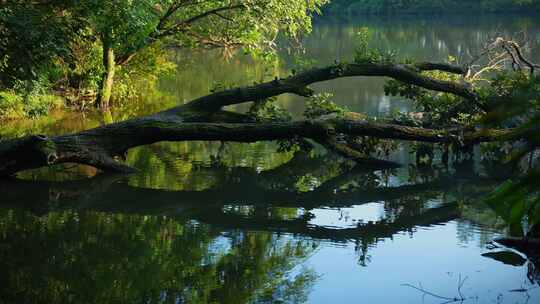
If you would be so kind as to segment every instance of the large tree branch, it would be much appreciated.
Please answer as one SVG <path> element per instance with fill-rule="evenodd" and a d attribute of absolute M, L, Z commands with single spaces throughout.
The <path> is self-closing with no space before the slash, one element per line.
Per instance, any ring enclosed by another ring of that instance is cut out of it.
<path fill-rule="evenodd" d="M 468 69 L 464 67 L 460 66 L 443 63 L 419 62 L 421 63 L 415 63 L 413 66 L 417 68 L 418 70 L 423 71 L 433 71 L 437 70 L 460 75 L 464 75 L 467 73 Z"/>
<path fill-rule="evenodd" d="M 310 96 L 314 93 L 308 86 L 315 83 L 346 77 L 366 76 L 371 77 L 388 77 L 431 90 L 454 94 L 469 100 L 479 107 L 484 108 L 478 101 L 478 96 L 469 86 L 459 83 L 439 80 L 420 74 L 418 70 L 427 70 L 442 69 L 460 74 L 464 71 L 459 67 L 454 67 L 442 64 L 429 64 L 424 63 L 417 65 L 385 64 L 339 64 L 322 68 L 316 68 L 285 78 L 271 81 L 248 87 L 238 88 L 217 92 L 197 99 L 189 103 L 190 107 L 211 111 L 230 105 L 259 100 L 286 93 L 290 93 L 305 96 Z M 167 114 L 176 114 L 178 109 L 171 109 Z"/>

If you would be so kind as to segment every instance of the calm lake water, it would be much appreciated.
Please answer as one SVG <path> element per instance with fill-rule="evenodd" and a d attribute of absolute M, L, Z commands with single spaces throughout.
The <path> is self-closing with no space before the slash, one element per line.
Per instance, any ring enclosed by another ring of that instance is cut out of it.
<path fill-rule="evenodd" d="M 505 225 L 481 200 L 502 178 L 481 164 L 480 156 L 451 170 L 440 168 L 429 170 L 414 167 L 406 144 L 391 156 L 405 167 L 390 171 L 375 171 L 358 167 L 318 148 L 311 152 L 277 153 L 275 143 L 238 144 L 198 143 L 163 143 L 131 150 L 126 161 L 142 171 L 131 176 L 96 175 L 93 168 L 72 166 L 22 173 L 19 180 L 0 181 L 0 303 L 443 303 L 462 295 L 467 303 L 540 303 L 540 269 L 513 251 L 494 247 L 491 240 L 505 234 Z M 540 62 L 540 18 L 507 17 L 448 17 L 434 19 L 410 18 L 369 18 L 347 21 L 324 18 L 316 22 L 313 33 L 303 39 L 303 49 L 292 43 L 280 51 L 281 64 L 268 64 L 235 52 L 211 51 L 175 54 L 178 64 L 177 73 L 159 80 L 159 90 L 109 115 L 56 113 L 40 120 L 11 123 L 0 127 L 0 135 L 7 137 L 31 133 L 62 134 L 154 112 L 208 93 L 214 87 L 244 84 L 287 74 L 308 64 L 322 65 L 338 61 L 351 61 L 358 29 L 367 26 L 373 31 L 373 46 L 396 50 L 399 57 L 442 62 L 452 55 L 463 63 L 492 37 L 520 33 L 530 40 L 529 56 Z M 407 101 L 383 96 L 384 79 L 352 78 L 316 84 L 317 91 L 333 93 L 335 102 L 376 117 L 412 108 Z M 303 112 L 302 98 L 286 95 L 278 100 L 295 114 Z M 415 285 L 446 299 L 425 294 L 405 284 Z"/>

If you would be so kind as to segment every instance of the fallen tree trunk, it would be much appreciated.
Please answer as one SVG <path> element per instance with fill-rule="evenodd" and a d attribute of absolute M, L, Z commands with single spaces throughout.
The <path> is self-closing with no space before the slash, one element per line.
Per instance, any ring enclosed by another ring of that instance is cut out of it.
<path fill-rule="evenodd" d="M 254 102 L 284 93 L 292 93 L 304 96 L 311 96 L 314 92 L 306 86 L 314 83 L 343 77 L 362 76 L 386 76 L 431 90 L 449 93 L 465 98 L 478 105 L 477 94 L 464 84 L 437 80 L 423 75 L 419 71 L 426 70 L 440 70 L 452 73 L 464 74 L 463 68 L 442 64 L 422 63 L 415 65 L 364 64 L 340 64 L 324 68 L 310 70 L 293 76 L 247 87 L 226 90 L 202 97 L 180 106 L 145 117 L 128 120 L 73 134 L 53 137 L 49 138 L 41 135 L 31 136 L 0 142 L 0 176 L 8 176 L 24 170 L 64 163 L 75 163 L 89 165 L 105 171 L 122 172 L 131 172 L 135 170 L 119 162 L 116 158 L 124 156 L 129 149 L 162 141 L 191 141 L 195 140 L 249 142 L 298 138 L 309 138 L 338 153 L 361 162 L 366 160 L 358 151 L 336 140 L 336 134 L 343 134 L 353 136 L 368 136 L 390 139 L 432 142 L 464 142 L 469 144 L 486 141 L 497 141 L 507 134 L 509 130 L 488 130 L 457 132 L 409 127 L 334 116 L 302 121 L 255 123 L 248 115 L 221 110 L 225 106 L 247 102 Z M 385 161 L 377 161 L 378 165 L 391 166 L 396 164 Z"/>
<path fill-rule="evenodd" d="M 113 124 L 74 134 L 49 138 L 42 136 L 31 136 L 3 142 L 0 148 L 0 176 L 11 175 L 19 171 L 68 162 L 90 165 L 103 170 L 121 172 L 130 172 L 134 170 L 116 161 L 114 157 L 124 155 L 128 149 L 163 141 L 217 141 L 250 142 L 285 139 L 299 137 L 308 138 L 326 145 L 326 141 L 338 133 L 357 136 L 371 136 L 380 138 L 432 142 L 458 142 L 458 137 L 468 143 L 473 143 L 499 140 L 510 132 L 506 130 L 483 130 L 454 134 L 445 131 L 363 121 L 335 118 L 289 122 L 253 123 L 192 123 L 156 118 L 141 118 Z"/>

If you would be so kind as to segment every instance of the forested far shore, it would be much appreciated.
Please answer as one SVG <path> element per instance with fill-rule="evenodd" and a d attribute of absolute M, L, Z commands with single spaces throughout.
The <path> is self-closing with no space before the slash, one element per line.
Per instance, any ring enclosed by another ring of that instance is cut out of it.
<path fill-rule="evenodd" d="M 324 13 L 328 15 L 341 15 L 346 14 L 350 15 L 361 14 L 459 14 L 482 13 L 524 13 L 531 14 L 540 13 L 540 1 L 536 0 L 441 0 L 437 1 L 421 0 L 334 0 L 324 8 Z"/>

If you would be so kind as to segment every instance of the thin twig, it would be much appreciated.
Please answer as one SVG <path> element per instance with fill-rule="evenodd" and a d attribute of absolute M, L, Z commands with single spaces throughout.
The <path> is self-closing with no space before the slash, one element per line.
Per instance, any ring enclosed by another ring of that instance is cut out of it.
<path fill-rule="evenodd" d="M 463 300 L 465 299 L 461 291 L 462 288 L 465 282 L 468 278 L 467 275 L 462 281 L 461 275 L 460 273 L 459 278 L 458 289 L 458 293 L 461 299 Z"/>
<path fill-rule="evenodd" d="M 447 303 L 462 302 L 467 299 L 462 297 L 458 298 L 459 297 L 447 297 L 436 294 L 426 290 L 420 286 L 420 287 L 415 286 L 410 284 L 402 284 L 402 286 L 404 286 L 412 288 L 421 292 L 425 295 L 429 295 L 435 298 L 448 301 L 449 302 L 444 302 Z"/>

